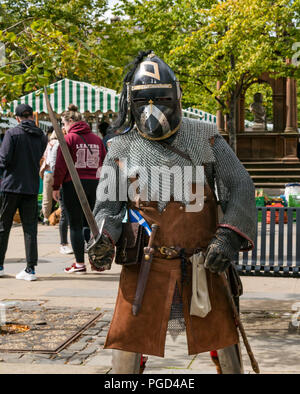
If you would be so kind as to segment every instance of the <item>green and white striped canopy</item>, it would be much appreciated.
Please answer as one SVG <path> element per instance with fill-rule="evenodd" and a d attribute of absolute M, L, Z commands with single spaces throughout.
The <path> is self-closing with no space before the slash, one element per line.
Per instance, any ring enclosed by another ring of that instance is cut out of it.
<path fill-rule="evenodd" d="M 188 108 L 183 110 L 183 115 L 186 117 L 196 118 L 204 122 L 212 123 L 216 124 L 217 120 L 216 116 L 201 110 L 190 107 Z"/>
<path fill-rule="evenodd" d="M 77 105 L 79 112 L 83 113 L 87 112 L 92 113 L 98 112 L 105 113 L 109 111 L 116 113 L 119 109 L 119 95 L 113 90 L 102 87 L 98 87 L 84 82 L 75 81 L 67 79 L 62 80 L 54 83 L 49 86 L 53 92 L 49 94 L 50 101 L 53 109 L 57 114 L 63 113 L 71 103 Z M 10 109 L 2 112 L 5 114 L 15 114 L 15 110 L 18 104 L 24 103 L 28 104 L 33 108 L 34 112 L 41 113 L 48 113 L 43 91 L 39 90 L 31 93 L 13 101 L 10 105 Z M 187 117 L 196 118 L 201 121 L 212 123 L 216 123 L 216 116 L 194 108 L 188 108 L 183 110 L 183 116 Z"/>
<path fill-rule="evenodd" d="M 79 112 L 83 113 L 86 112 L 94 113 L 98 111 L 105 113 L 109 111 L 118 112 L 119 96 L 116 91 L 102 87 L 97 87 L 84 82 L 80 82 L 67 79 L 63 79 L 48 86 L 54 91 L 48 95 L 53 109 L 58 114 L 63 113 L 71 103 L 77 105 Z M 41 113 L 48 113 L 43 91 L 40 90 L 21 97 L 20 99 L 13 101 L 10 105 L 10 110 L 3 111 L 6 113 L 11 112 L 13 115 L 18 104 L 23 103 L 29 104 L 33 108 L 34 112 Z"/>

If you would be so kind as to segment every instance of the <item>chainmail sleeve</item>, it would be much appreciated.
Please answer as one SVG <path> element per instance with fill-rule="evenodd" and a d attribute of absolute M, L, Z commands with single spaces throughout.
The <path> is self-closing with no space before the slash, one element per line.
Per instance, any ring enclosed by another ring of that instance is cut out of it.
<path fill-rule="evenodd" d="M 119 194 L 119 168 L 109 150 L 101 169 L 99 182 L 96 194 L 96 201 L 93 213 L 99 228 L 104 218 L 105 220 L 103 229 L 114 243 L 116 243 L 121 235 L 122 225 L 122 221 L 126 213 L 126 201 L 120 201 Z"/>
<path fill-rule="evenodd" d="M 239 234 L 244 239 L 240 250 L 249 250 L 253 248 L 253 241 L 256 230 L 256 219 L 257 221 L 255 198 L 255 188 L 252 180 L 247 171 L 222 136 L 216 134 L 212 147 L 215 158 L 214 169 L 218 196 L 224 215 L 219 224 L 219 227 L 228 228 Z"/>

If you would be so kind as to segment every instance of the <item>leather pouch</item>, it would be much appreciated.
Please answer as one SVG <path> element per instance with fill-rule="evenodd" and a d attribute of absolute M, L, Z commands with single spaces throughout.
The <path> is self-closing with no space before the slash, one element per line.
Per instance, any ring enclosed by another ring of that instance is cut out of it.
<path fill-rule="evenodd" d="M 146 244 L 146 239 L 147 235 L 145 231 L 144 227 L 137 223 L 125 222 L 127 223 L 122 223 L 122 233 L 120 238 L 116 245 L 116 252 L 115 263 L 121 265 L 129 265 L 138 264 L 142 261 L 144 247 Z"/>

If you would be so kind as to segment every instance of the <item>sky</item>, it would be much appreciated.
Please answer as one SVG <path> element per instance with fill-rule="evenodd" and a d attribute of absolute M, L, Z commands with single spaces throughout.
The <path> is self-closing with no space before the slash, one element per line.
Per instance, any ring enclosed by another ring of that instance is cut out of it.
<path fill-rule="evenodd" d="M 118 2 L 118 0 L 108 0 L 109 9 L 110 8 L 112 9 Z M 109 10 L 106 14 L 106 17 L 109 18 L 113 15 L 112 14 Z"/>

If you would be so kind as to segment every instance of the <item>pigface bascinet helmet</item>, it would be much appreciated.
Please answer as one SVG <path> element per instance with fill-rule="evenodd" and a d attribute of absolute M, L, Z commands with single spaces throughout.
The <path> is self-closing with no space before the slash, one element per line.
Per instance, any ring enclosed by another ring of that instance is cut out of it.
<path fill-rule="evenodd" d="M 181 106 L 181 92 L 179 84 L 174 73 L 169 66 L 152 52 L 138 65 L 131 81 L 127 85 L 128 92 L 127 99 L 130 108 L 138 131 L 146 138 L 152 140 L 159 140 L 166 139 L 177 131 L 180 126 L 182 117 Z"/>

